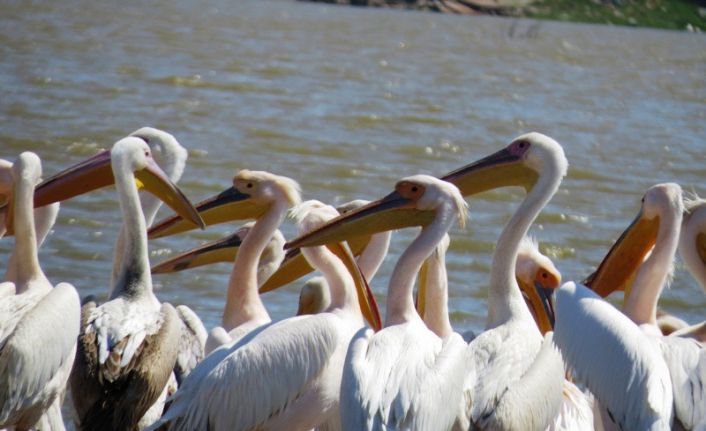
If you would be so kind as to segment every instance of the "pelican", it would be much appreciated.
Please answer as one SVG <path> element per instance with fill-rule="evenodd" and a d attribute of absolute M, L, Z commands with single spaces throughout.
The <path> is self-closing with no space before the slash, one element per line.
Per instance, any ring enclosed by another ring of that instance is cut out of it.
<path fill-rule="evenodd" d="M 209 353 L 218 347 L 235 341 L 255 329 L 272 321 L 259 295 L 257 275 L 260 258 L 290 207 L 301 202 L 299 185 L 292 179 L 262 171 L 241 170 L 233 179 L 233 186 L 216 196 L 208 199 L 197 205 L 199 211 L 220 209 L 228 213 L 224 218 L 237 219 L 242 208 L 257 208 L 256 223 L 252 226 L 240 245 L 230 275 L 222 321 L 222 325 L 211 330 L 206 343 L 206 352 Z M 179 257 L 184 260 L 196 258 L 201 251 L 195 251 Z M 234 202 L 240 205 L 233 207 Z"/>
<path fill-rule="evenodd" d="M 693 198 L 684 200 L 684 211 L 678 250 L 688 270 L 706 293 L 706 200 L 694 196 Z M 706 343 L 706 321 L 694 325 L 690 325 L 675 317 L 667 315 L 661 319 L 666 320 L 667 316 L 675 329 L 672 335 L 681 337 L 692 338 L 702 343 Z"/>
<path fill-rule="evenodd" d="M 331 289 L 332 303 L 328 311 L 316 315 L 298 316 L 260 327 L 234 343 L 216 350 L 194 369 L 175 395 L 173 403 L 165 415 L 154 427 L 167 425 L 167 429 L 176 430 L 212 429 L 219 430 L 309 430 L 322 424 L 336 423 L 338 419 L 338 401 L 344 357 L 351 337 L 364 326 L 363 314 L 378 328 L 380 323 L 371 312 L 372 296 L 355 264 L 349 249 L 340 245 L 335 247 L 338 252 L 336 257 L 323 247 L 302 250 L 307 260 L 323 272 Z M 301 230 L 308 230 L 338 214 L 335 209 L 315 201 L 308 201 L 296 207 L 294 214 Z M 369 299 L 359 304 L 358 295 Z"/>
<path fill-rule="evenodd" d="M 149 145 L 153 159 L 171 181 L 176 185 L 183 174 L 188 156 L 188 152 L 176 139 L 173 135 L 165 131 L 149 127 L 143 127 L 128 135 L 142 139 Z M 122 262 L 124 245 L 127 235 L 126 228 L 123 224 L 114 247 L 114 257 L 111 281 L 111 292 L 117 281 Z M 151 194 L 140 194 L 140 200 L 147 227 L 151 226 L 162 203 L 159 198 Z"/>
<path fill-rule="evenodd" d="M 456 418 L 457 410 L 449 407 L 461 405 L 462 387 L 466 364 L 465 343 L 459 334 L 450 334 L 443 339 L 427 328 L 415 309 L 412 292 L 415 280 L 424 260 L 430 255 L 456 220 L 464 227 L 467 214 L 467 206 L 457 188 L 451 184 L 427 175 L 417 175 L 402 179 L 395 187 L 395 192 L 352 215 L 350 219 L 373 218 L 377 213 L 397 207 L 407 207 L 434 211 L 436 215 L 432 222 L 426 226 L 400 257 L 391 276 L 388 290 L 385 328 L 377 333 L 362 330 L 352 339 L 346 360 L 341 388 L 341 418 L 344 429 L 356 430 L 371 429 L 450 429 Z"/>
<path fill-rule="evenodd" d="M 614 245 L 597 270 L 584 282 L 602 296 L 618 289 L 625 289 L 623 314 L 581 285 L 569 284 L 560 288 L 557 304 L 556 340 L 567 360 L 601 404 L 604 425 L 608 427 L 637 427 L 641 429 L 670 429 L 674 413 L 685 429 L 691 429 L 698 424 L 700 414 L 706 407 L 701 389 L 683 391 L 704 380 L 706 366 L 697 364 L 703 353 L 696 342 L 675 337 L 663 337 L 657 326 L 656 307 L 660 292 L 671 275 L 674 255 L 678 245 L 683 207 L 680 187 L 672 183 L 655 185 L 645 193 L 640 213 Z M 632 394 L 628 399 L 616 392 L 617 388 Z M 591 354 L 591 349 L 600 349 L 603 353 L 599 355 Z"/>
<path fill-rule="evenodd" d="M 182 326 L 174 308 L 168 304 L 160 304 L 152 291 L 148 260 L 146 230 L 137 190 L 138 184 L 152 191 L 194 224 L 202 224 L 201 219 L 183 194 L 167 178 L 153 160 L 149 146 L 141 138 L 129 137 L 116 142 L 109 154 L 104 152 L 63 172 L 44 183 L 48 190 L 54 190 L 66 184 L 80 184 L 77 188 L 82 192 L 104 185 L 102 180 L 86 185 L 86 178 L 97 178 L 115 182 L 126 231 L 122 264 L 118 280 L 109 301 L 98 307 L 92 301 L 82 307 L 78 349 L 70 380 L 72 398 L 77 415 L 78 424 L 81 429 L 136 429 L 140 419 L 161 393 L 174 368 Z M 112 176 L 107 176 L 104 168 L 109 160 L 112 167 Z"/>
<path fill-rule="evenodd" d="M 563 365 L 560 356 L 551 343 L 551 334 L 543 339 L 526 306 L 515 279 L 515 265 L 520 243 L 534 219 L 556 191 L 568 167 L 562 147 L 552 139 L 538 133 L 530 133 L 516 138 L 508 147 L 490 156 L 445 175 L 443 179 L 457 185 L 464 196 L 497 187 L 519 185 L 529 190 L 528 195 L 502 233 L 493 258 L 486 330 L 467 346 L 471 364 L 468 371 L 466 398 L 473 401 L 466 413 L 471 425 L 483 429 L 543 429 L 554 419 L 559 408 L 563 381 Z M 290 242 L 285 247 L 307 246 L 341 240 L 354 235 L 416 224 L 426 225 L 433 216 L 429 211 L 412 212 L 409 208 L 393 208 L 380 212 L 374 220 L 362 217 L 356 219 L 354 212 L 331 222 L 325 227 Z"/>
<path fill-rule="evenodd" d="M 618 256 L 631 252 L 638 256 L 650 255 L 643 261 L 638 259 L 633 282 L 626 284 L 623 311 L 631 321 L 627 326 L 637 326 L 648 340 L 661 354 L 673 394 L 674 418 L 685 429 L 700 429 L 706 426 L 706 351 L 703 344 L 695 340 L 676 336 L 663 336 L 657 325 L 656 310 L 661 291 L 671 278 L 673 270 L 673 262 L 681 234 L 683 208 L 681 188 L 672 182 L 653 186 L 644 195 L 641 210 L 636 220 L 625 232 L 611 250 L 590 282 L 606 285 L 608 278 L 601 273 L 612 267 Z M 663 415 L 671 418 L 671 409 Z"/>
<path fill-rule="evenodd" d="M 55 203 L 34 209 L 34 224 L 36 235 L 38 249 L 42 245 L 55 222 L 58 215 L 60 203 L 55 201 Z M 13 181 L 12 176 L 12 163 L 6 160 L 0 159 L 0 239 L 5 234 L 6 228 L 5 224 L 6 216 L 6 209 L 12 194 Z M 8 290 L 15 283 L 16 279 L 15 268 L 16 270 L 16 256 L 13 251 L 9 257 L 4 278 L 4 282 L 12 282 L 5 284 L 0 282 L 0 297 L 6 294 L 11 294 L 15 292 Z"/>
<path fill-rule="evenodd" d="M 26 152 L 21 154 L 12 167 L 13 192 L 8 213 L 14 219 L 15 241 L 14 281 L 12 290 L 15 294 L 4 297 L 0 303 L 0 428 L 11 427 L 26 429 L 34 427 L 48 407 L 58 408 L 73 363 L 76 350 L 76 339 L 79 333 L 80 303 L 78 294 L 73 286 L 67 283 L 60 283 L 53 287 L 40 268 L 37 255 L 38 247 L 34 222 L 33 196 L 35 187 L 41 177 L 41 162 L 34 153 Z M 58 411 L 57 429 L 64 428 Z"/>

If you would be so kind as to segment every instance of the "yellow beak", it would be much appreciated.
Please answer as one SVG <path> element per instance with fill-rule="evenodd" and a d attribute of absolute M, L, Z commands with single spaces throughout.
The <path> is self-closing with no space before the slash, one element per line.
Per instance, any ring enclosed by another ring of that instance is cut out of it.
<path fill-rule="evenodd" d="M 230 187 L 217 195 L 207 199 L 197 204 L 196 208 L 198 212 L 203 219 L 206 226 L 237 220 L 254 219 L 260 217 L 270 206 L 257 203 L 252 200 L 250 195 L 243 193 L 232 187 Z M 177 214 L 156 223 L 149 229 L 148 235 L 151 239 L 168 236 L 192 230 L 195 227 L 187 221 L 179 214 Z"/>
<path fill-rule="evenodd" d="M 333 219 L 325 225 L 293 240 L 284 246 L 288 249 L 298 247 L 321 245 L 327 243 L 344 241 L 359 235 L 370 235 L 380 232 L 414 226 L 425 226 L 433 220 L 434 215 L 432 211 L 415 209 L 409 200 L 402 198 L 396 191 L 381 199 Z M 538 175 L 534 170 L 526 166 L 522 157 L 514 155 L 506 148 L 487 157 L 456 170 L 441 178 L 458 186 L 464 196 L 480 193 L 497 187 L 518 186 L 529 188 L 536 182 Z"/>
<path fill-rule="evenodd" d="M 345 243 L 337 243 L 327 245 L 327 246 L 334 254 L 340 258 L 350 273 L 353 277 L 356 290 L 361 311 L 364 317 L 375 331 L 379 331 L 382 327 L 382 322 L 380 316 L 379 309 L 373 293 L 359 268 L 351 250 Z"/>
<path fill-rule="evenodd" d="M 582 283 L 604 298 L 616 290 L 626 291 L 626 298 L 629 294 L 629 289 L 639 267 L 655 244 L 659 226 L 659 216 L 652 219 L 644 219 L 641 212 L 615 243 L 603 260 L 596 271 Z"/>
<path fill-rule="evenodd" d="M 115 183 L 111 165 L 110 151 L 107 150 L 74 165 L 44 181 L 35 189 L 34 200 L 35 207 L 41 207 L 59 201 L 65 200 Z M 144 188 L 159 198 L 188 221 L 194 227 L 204 227 L 203 222 L 190 202 L 181 191 L 164 173 L 151 158 L 146 167 L 134 173 L 138 187 L 144 186 Z"/>
<path fill-rule="evenodd" d="M 554 313 L 553 294 L 554 288 L 547 288 L 538 283 L 533 284 L 528 284 L 519 278 L 517 278 L 518 284 L 525 298 L 539 328 L 543 335 L 547 332 L 553 330 L 554 322 Z"/>
<path fill-rule="evenodd" d="M 179 188 L 173 183 L 156 163 L 150 158 L 145 168 L 135 172 L 135 175 L 138 185 L 142 185 L 145 189 L 157 197 L 161 200 L 194 227 L 205 228 L 205 224 L 198 212 Z"/>
<path fill-rule="evenodd" d="M 288 284 L 313 271 L 313 269 L 306 260 L 298 248 L 288 251 L 279 267 L 263 284 L 258 291 L 262 294 Z M 370 241 L 371 236 L 353 237 L 348 244 L 354 256 L 359 256 Z"/>
<path fill-rule="evenodd" d="M 158 274 L 175 272 L 220 262 L 233 262 L 237 254 L 242 241 L 240 237 L 236 233 L 219 240 L 213 241 L 180 254 L 169 259 L 155 266 L 151 270 L 152 274 Z"/>

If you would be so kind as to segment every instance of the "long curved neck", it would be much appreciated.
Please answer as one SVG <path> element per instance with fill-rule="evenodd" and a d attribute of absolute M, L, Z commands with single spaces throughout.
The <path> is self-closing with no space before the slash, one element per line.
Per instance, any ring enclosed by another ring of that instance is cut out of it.
<path fill-rule="evenodd" d="M 125 247 L 126 238 L 128 234 L 125 222 L 122 225 L 114 247 L 112 272 L 110 285 L 111 291 L 111 296 L 118 280 L 124 254 L 123 252 Z M 144 194 L 140 196 L 141 206 L 144 215 L 146 226 L 150 226 L 153 222 L 159 209 L 163 202 L 153 195 Z"/>
<path fill-rule="evenodd" d="M 111 294 L 110 300 L 120 296 L 125 296 L 137 299 L 147 295 L 154 297 L 149 266 L 146 225 L 143 214 L 133 172 L 122 165 L 114 166 L 114 174 L 116 182 L 116 189 L 119 199 L 123 222 L 125 229 L 124 245 L 122 249 L 122 261 L 117 276 L 117 281 Z"/>
<path fill-rule="evenodd" d="M 33 200 L 35 186 L 30 179 L 20 175 L 15 184 L 14 193 L 14 212 L 15 244 L 13 252 L 15 258 L 15 283 L 18 289 L 16 293 L 22 293 L 31 281 L 38 279 L 47 280 L 39 264 L 37 253 L 38 249 L 35 228 Z"/>
<path fill-rule="evenodd" d="M 448 311 L 448 280 L 445 259 L 445 252 L 438 246 L 427 260 L 428 264 L 427 269 L 427 285 L 425 299 L 426 308 L 424 321 L 428 328 L 438 336 L 444 338 L 452 334 L 453 329 L 450 323 Z"/>
<path fill-rule="evenodd" d="M 250 230 L 241 245 L 233 266 L 229 281 L 226 303 L 222 321 L 224 329 L 228 331 L 244 323 L 255 320 L 270 321 L 269 315 L 258 293 L 257 274 L 258 263 L 263 252 L 273 234 L 282 221 L 288 208 L 285 202 L 275 201 L 267 212 L 260 218 Z"/>
<path fill-rule="evenodd" d="M 697 248 L 698 235 L 702 232 L 706 232 L 706 205 L 693 211 L 689 218 L 685 217 L 681 228 L 679 244 L 679 251 L 684 262 L 688 270 L 696 280 L 704 291 L 706 291 L 706 262 L 702 261 Z"/>
<path fill-rule="evenodd" d="M 515 318 L 532 319 L 530 312 L 525 304 L 515 277 L 516 262 L 520 244 L 537 216 L 557 190 L 561 182 L 562 175 L 555 163 L 548 163 L 546 167 L 541 173 L 538 181 L 523 201 L 500 235 L 493 257 L 490 282 L 486 329 L 494 328 Z"/>
<path fill-rule="evenodd" d="M 403 253 L 399 259 L 392 273 L 386 303 L 387 311 L 385 327 L 407 322 L 417 319 L 421 320 L 414 306 L 413 299 L 413 287 L 418 273 L 424 260 L 430 255 L 454 222 L 455 212 L 447 205 L 443 205 L 437 211 L 434 221 L 423 229 L 418 236 Z"/>
<path fill-rule="evenodd" d="M 371 282 L 378 270 L 388 252 L 392 231 L 386 231 L 372 236 L 370 241 L 357 260 L 359 267 L 363 275 L 368 282 Z"/>
<path fill-rule="evenodd" d="M 669 213 L 660 222 L 655 245 L 650 255 L 643 263 L 637 273 L 631 291 L 623 308 L 623 312 L 638 325 L 646 324 L 657 325 L 656 318 L 657 305 L 661 292 L 671 273 L 674 257 L 677 249 L 681 225 L 681 210 L 679 214 Z"/>
<path fill-rule="evenodd" d="M 33 212 L 34 216 L 34 221 L 37 243 L 37 249 L 39 249 L 43 243 L 55 222 L 59 211 L 60 202 L 57 202 L 43 207 L 35 208 Z M 17 257 L 16 250 L 13 249 L 9 258 L 4 280 L 12 282 L 17 282 L 18 277 L 17 272 Z"/>
<path fill-rule="evenodd" d="M 362 325 L 363 320 L 353 279 L 343 262 L 324 247 L 319 247 L 316 252 L 319 256 L 316 263 L 316 267 L 323 275 L 327 283 L 330 294 L 330 305 L 326 310 L 342 309 L 352 313 L 359 317 Z"/>

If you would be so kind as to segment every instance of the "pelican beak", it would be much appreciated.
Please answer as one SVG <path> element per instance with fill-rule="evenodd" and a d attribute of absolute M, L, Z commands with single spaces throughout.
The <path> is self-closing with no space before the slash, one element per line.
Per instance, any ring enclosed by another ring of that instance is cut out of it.
<path fill-rule="evenodd" d="M 35 188 L 34 203 L 35 208 L 44 206 L 61 201 L 110 185 L 114 184 L 110 155 L 110 150 L 104 150 L 93 156 L 66 169 L 43 181 Z M 12 222 L 13 216 L 8 204 L 7 208 L 6 234 L 11 236 L 14 232 Z"/>
<path fill-rule="evenodd" d="M 426 309 L 426 295 L 428 283 L 428 267 L 429 263 L 428 259 L 423 262 L 419 272 L 419 281 L 416 299 L 416 308 L 419 315 L 423 320 L 425 315 Z"/>
<path fill-rule="evenodd" d="M 208 243 L 173 257 L 155 266 L 151 270 L 152 274 L 158 274 L 175 272 L 220 262 L 233 262 L 237 254 L 242 241 L 237 233 L 222 239 L 214 241 Z"/>
<path fill-rule="evenodd" d="M 234 187 L 230 187 L 216 195 L 196 204 L 196 209 L 203 219 L 206 226 L 237 220 L 255 219 L 262 215 L 269 206 L 254 202 L 249 194 L 243 193 Z M 173 235 L 191 230 L 195 227 L 178 214 L 176 214 L 154 224 L 147 233 L 150 239 Z"/>
<path fill-rule="evenodd" d="M 271 291 L 288 284 L 308 274 L 314 270 L 301 253 L 299 248 L 295 248 L 287 251 L 284 259 L 277 270 L 267 279 L 259 289 L 260 294 Z M 371 236 L 363 236 L 350 239 L 348 244 L 355 257 L 360 255 L 370 241 Z"/>
<path fill-rule="evenodd" d="M 325 225 L 286 243 L 285 248 L 320 245 L 332 242 L 340 242 L 359 235 L 371 235 L 375 233 L 415 226 L 426 226 L 434 219 L 434 213 L 430 210 L 419 210 L 412 207 L 411 201 L 402 197 L 395 191 L 385 197 L 333 219 Z M 537 172 L 527 166 L 522 155 L 512 153 L 508 147 L 489 156 L 449 173 L 441 178 L 456 185 L 464 196 L 480 193 L 497 187 L 514 186 L 532 187 L 538 178 Z"/>
<path fill-rule="evenodd" d="M 524 163 L 521 155 L 513 154 L 507 147 L 484 158 L 453 171 L 445 175 L 441 179 L 452 183 L 458 187 L 463 196 L 470 196 L 497 188 L 513 186 L 521 186 L 528 190 L 532 188 L 540 175 Z"/>
<path fill-rule="evenodd" d="M 345 243 L 334 243 L 327 246 L 334 254 L 340 258 L 352 276 L 354 280 L 359 303 L 363 316 L 374 330 L 378 331 L 382 328 L 382 324 L 378 307 L 373 293 L 358 266 L 351 250 Z"/>
<path fill-rule="evenodd" d="M 553 330 L 555 319 L 553 296 L 554 289 L 544 287 L 541 283 L 527 284 L 518 278 L 517 281 L 531 311 L 542 334 Z"/>
<path fill-rule="evenodd" d="M 403 197 L 397 192 L 392 192 L 380 200 L 374 201 L 357 209 L 339 216 L 333 219 L 323 226 L 299 237 L 285 244 L 285 249 L 321 245 L 336 242 L 342 242 L 357 236 L 369 235 L 406 226 L 417 225 L 425 226 L 433 220 L 434 215 L 433 211 L 422 211 L 412 208 L 412 201 Z M 411 218 L 413 220 L 412 224 L 408 224 Z"/>
<path fill-rule="evenodd" d="M 34 195 L 34 207 L 40 207 L 80 195 L 111 185 L 115 183 L 111 165 L 110 150 L 105 150 L 64 170 L 45 180 L 36 187 Z"/>
<path fill-rule="evenodd" d="M 156 196 L 171 208 L 193 227 L 205 228 L 205 224 L 197 210 L 179 188 L 171 181 L 154 160 L 150 158 L 145 168 L 135 171 L 135 176 L 138 187 L 142 186 L 148 191 Z"/>
<path fill-rule="evenodd" d="M 636 218 L 624 232 L 612 247 L 595 272 L 586 279 L 583 284 L 595 291 L 598 295 L 605 297 L 614 291 L 619 290 L 626 291 L 626 298 L 629 294 L 629 287 L 634 278 L 639 267 L 655 244 L 659 226 L 659 217 L 648 219 L 644 218 L 641 211 Z"/>

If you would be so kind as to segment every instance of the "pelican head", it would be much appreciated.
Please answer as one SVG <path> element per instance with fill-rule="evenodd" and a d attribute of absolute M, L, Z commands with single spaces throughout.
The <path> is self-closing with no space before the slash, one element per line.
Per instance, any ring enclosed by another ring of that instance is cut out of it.
<path fill-rule="evenodd" d="M 553 329 L 555 317 L 553 299 L 553 291 L 561 285 L 561 275 L 551 260 L 539 251 L 537 240 L 531 237 L 525 237 L 520 244 L 516 264 L 516 280 L 540 330 L 543 334 Z"/>
<path fill-rule="evenodd" d="M 629 295 L 630 287 L 640 266 L 650 253 L 657 240 L 660 222 L 672 217 L 682 217 L 683 207 L 680 185 L 673 183 L 663 183 L 652 187 L 643 195 L 640 211 L 634 220 L 622 234 L 605 257 L 595 272 L 585 280 L 584 284 L 592 289 L 598 294 L 604 297 L 617 290 L 622 290 L 626 292 L 626 299 Z"/>
<path fill-rule="evenodd" d="M 158 274 L 176 272 L 221 262 L 233 263 L 241 245 L 255 222 L 248 222 L 242 226 L 234 233 L 216 241 L 212 241 L 190 250 L 179 254 L 152 267 L 152 274 Z M 280 230 L 276 230 L 266 246 L 259 260 L 257 274 L 258 285 L 262 285 L 280 265 L 285 257 L 283 247 L 285 240 Z"/>
<path fill-rule="evenodd" d="M 165 174 L 152 157 L 150 148 L 144 140 L 136 137 L 126 137 L 115 143 L 112 150 L 100 152 L 96 155 L 74 165 L 42 182 L 35 190 L 35 207 L 42 206 L 92 191 L 115 183 L 115 179 L 112 166 L 123 166 L 135 176 L 137 186 L 142 187 L 159 198 L 186 219 L 194 226 L 203 227 L 203 222 L 189 201 L 184 195 Z"/>
<path fill-rule="evenodd" d="M 177 182 L 182 176 L 188 156 L 188 152 L 176 139 L 172 134 L 162 130 L 150 127 L 143 127 L 128 135 L 143 139 L 150 147 L 152 152 L 152 156 L 159 165 L 173 182 Z"/>
<path fill-rule="evenodd" d="M 13 164 L 3 160 L 2 168 L 5 175 L 9 174 L 9 178 L 2 178 L 6 185 L 9 184 L 9 190 L 5 194 L 7 201 L 4 205 L 7 215 L 3 219 L 3 225 L 0 229 L 0 233 L 5 233 L 5 223 L 9 231 L 13 225 L 13 220 L 15 216 L 15 207 L 14 194 L 12 190 L 22 184 L 30 184 L 34 186 L 39 183 L 42 175 L 42 168 L 41 161 L 35 153 L 27 151 L 20 154 Z"/>
<path fill-rule="evenodd" d="M 330 267 L 326 254 L 332 252 L 344 264 L 354 283 L 359 306 L 363 316 L 375 330 L 381 329 L 382 325 L 376 301 L 372 292 L 357 264 L 350 248 L 344 243 L 337 243 L 324 246 L 302 248 L 302 253 L 311 264 L 318 267 L 325 275 Z M 335 208 L 315 200 L 311 200 L 301 203 L 292 209 L 291 215 L 298 223 L 300 234 L 321 226 L 339 214 Z"/>
<path fill-rule="evenodd" d="M 521 186 L 528 190 L 534 186 L 540 177 L 540 172 L 555 170 L 562 176 L 566 174 L 568 163 L 561 146 L 550 137 L 534 132 L 518 137 L 503 149 L 491 155 L 449 173 L 440 179 L 456 186 L 464 197 L 500 187 L 511 186 Z M 407 184 L 404 179 L 397 186 L 395 191 L 388 196 L 333 220 L 323 227 L 293 240 L 286 244 L 286 248 L 316 245 L 345 240 L 361 235 L 369 235 L 379 232 L 413 226 L 424 226 L 430 223 L 434 216 L 431 206 L 424 204 L 433 200 L 431 196 L 420 200 L 420 191 L 425 188 L 424 184 L 418 184 L 416 188 Z"/>
<path fill-rule="evenodd" d="M 203 201 L 196 205 L 197 210 L 203 218 L 206 225 L 211 225 L 229 221 L 259 218 L 274 204 L 280 204 L 290 207 L 300 203 L 300 189 L 298 183 L 289 178 L 262 171 L 240 170 L 233 179 L 233 186 L 214 196 Z M 175 215 L 155 224 L 148 232 L 150 238 L 155 238 L 172 235 L 193 229 L 192 225 L 184 221 L 180 215 Z"/>

